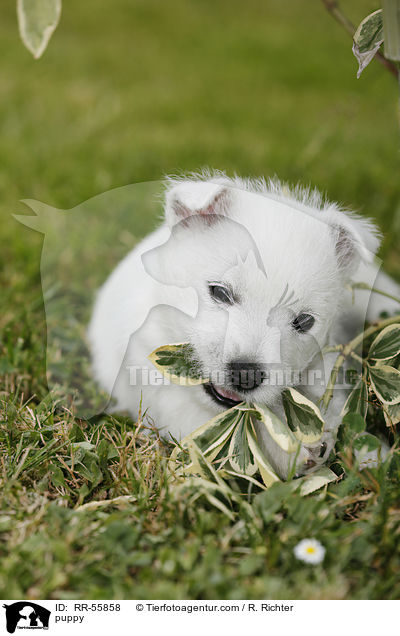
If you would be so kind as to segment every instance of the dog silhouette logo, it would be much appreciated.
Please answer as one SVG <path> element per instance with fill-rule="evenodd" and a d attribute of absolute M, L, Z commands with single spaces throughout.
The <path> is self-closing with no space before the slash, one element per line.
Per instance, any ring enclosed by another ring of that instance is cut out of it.
<path fill-rule="evenodd" d="M 6 626 L 8 633 L 13 634 L 17 628 L 20 629 L 48 629 L 49 621 L 51 612 L 47 609 L 35 603 L 21 601 L 9 605 L 5 604 L 3 606 L 6 611 Z"/>

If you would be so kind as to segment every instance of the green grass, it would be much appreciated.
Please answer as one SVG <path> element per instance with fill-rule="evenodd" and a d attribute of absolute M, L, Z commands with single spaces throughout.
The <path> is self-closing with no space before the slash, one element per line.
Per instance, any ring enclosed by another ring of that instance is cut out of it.
<path fill-rule="evenodd" d="M 231 501 L 233 520 L 214 507 L 189 484 L 185 492 L 170 487 L 166 471 L 168 448 L 153 435 L 145 436 L 146 416 L 138 424 L 124 416 L 99 416 L 88 422 L 73 415 L 62 400 L 67 384 L 49 397 L 46 382 L 46 327 L 39 269 L 42 236 L 17 224 L 10 213 L 27 213 L 19 199 L 35 198 L 61 209 L 71 208 L 103 191 L 130 183 L 160 179 L 165 173 L 198 169 L 206 165 L 242 175 L 279 175 L 282 179 L 314 184 L 329 195 L 376 219 L 386 236 L 381 253 L 386 269 L 400 278 L 399 145 L 395 80 L 374 62 L 357 82 L 350 40 L 316 2 L 198 1 L 120 0 L 104 3 L 67 1 L 61 23 L 41 61 L 35 62 L 19 41 L 13 3 L 0 9 L 0 161 L 1 313 L 0 317 L 1 429 L 0 597 L 20 598 L 399 598 L 400 474 L 397 451 L 379 470 L 358 473 L 347 456 L 339 458 L 349 476 L 323 493 L 302 499 L 285 483 L 243 502 Z M 91 293 L 127 248 L 155 225 L 158 209 L 133 208 L 130 234 L 115 232 L 115 243 L 107 257 L 100 260 L 93 276 L 73 289 L 80 298 Z M 72 237 L 75 271 L 98 258 L 99 219 L 89 232 Z M 314 567 L 303 565 L 292 556 L 296 542 L 311 535 L 319 539 L 327 549 L 324 564 Z M 354 23 L 376 8 L 375 3 L 360 0 L 342 3 Z"/>

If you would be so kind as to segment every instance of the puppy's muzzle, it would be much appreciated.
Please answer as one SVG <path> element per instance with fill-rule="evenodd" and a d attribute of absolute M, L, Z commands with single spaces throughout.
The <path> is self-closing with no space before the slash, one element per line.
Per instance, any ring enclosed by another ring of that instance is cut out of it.
<path fill-rule="evenodd" d="M 227 365 L 228 373 L 228 383 L 236 390 L 243 392 L 254 390 L 261 385 L 264 379 L 266 379 L 266 372 L 256 363 L 240 361 L 233 361 Z"/>

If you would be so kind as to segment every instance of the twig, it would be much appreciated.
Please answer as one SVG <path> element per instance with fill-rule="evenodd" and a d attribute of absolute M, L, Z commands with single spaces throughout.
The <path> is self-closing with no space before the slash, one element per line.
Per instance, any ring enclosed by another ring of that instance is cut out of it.
<path fill-rule="evenodd" d="M 352 290 L 357 289 L 362 289 L 370 291 L 374 293 L 376 293 L 386 297 L 396 302 L 400 303 L 400 298 L 397 297 L 389 293 L 370 286 L 368 284 L 361 282 L 357 282 L 359 283 L 352 283 L 350 286 Z"/>
<path fill-rule="evenodd" d="M 353 351 L 350 354 L 350 356 L 362 365 L 364 362 L 364 361 L 361 356 L 360 356 Z"/>
<path fill-rule="evenodd" d="M 376 332 L 392 324 L 400 323 L 400 314 L 381 321 L 372 325 L 353 339 L 346 345 L 343 348 L 337 358 L 333 368 L 325 391 L 321 399 L 321 400 L 326 410 L 333 396 L 333 392 L 339 371 L 348 356 L 352 355 L 355 350 L 363 343 L 363 341 Z"/>
<path fill-rule="evenodd" d="M 342 25 L 344 29 L 348 32 L 352 38 L 356 29 L 352 22 L 345 16 L 339 6 L 338 2 L 335 0 L 321 0 L 327 10 L 334 18 L 338 23 Z M 389 72 L 395 76 L 396 80 L 398 80 L 398 70 L 395 64 L 390 61 L 383 56 L 383 54 L 378 51 L 375 55 L 375 57 L 380 64 L 386 68 Z"/>

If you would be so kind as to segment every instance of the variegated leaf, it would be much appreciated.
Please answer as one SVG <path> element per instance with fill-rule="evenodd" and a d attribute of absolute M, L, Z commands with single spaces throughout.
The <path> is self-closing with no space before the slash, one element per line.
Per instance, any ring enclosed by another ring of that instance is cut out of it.
<path fill-rule="evenodd" d="M 21 38 L 25 46 L 32 54 L 36 60 L 43 54 L 52 35 L 58 24 L 61 14 L 62 3 L 61 0 L 17 0 L 17 13 L 19 29 Z"/>
<path fill-rule="evenodd" d="M 337 475 L 327 467 L 320 467 L 319 469 L 312 473 L 302 478 L 301 479 L 300 493 L 303 497 L 313 492 L 338 479 Z"/>
<path fill-rule="evenodd" d="M 236 406 L 216 416 L 200 427 L 182 441 L 182 446 L 185 446 L 185 441 L 191 439 L 195 441 L 197 445 L 203 453 L 208 454 L 217 447 L 224 443 L 227 438 L 231 435 L 233 430 L 241 418 L 241 413 L 237 411 Z"/>
<path fill-rule="evenodd" d="M 247 436 L 247 422 L 248 414 L 242 416 L 240 421 L 236 426 L 232 434 L 229 450 L 229 462 L 233 470 L 237 472 L 252 476 L 257 470 L 257 465 L 254 459 L 254 457 L 249 447 Z"/>
<path fill-rule="evenodd" d="M 391 366 L 379 365 L 380 366 L 369 367 L 369 375 L 372 387 L 379 400 L 385 404 L 393 405 L 400 403 L 400 371 Z"/>
<path fill-rule="evenodd" d="M 265 406 L 255 405 L 254 410 L 254 414 L 257 418 L 265 427 L 271 437 L 284 451 L 289 453 L 293 452 L 297 449 L 299 442 L 293 433 L 289 428 L 286 422 L 282 422 L 272 411 Z"/>
<path fill-rule="evenodd" d="M 229 467 L 229 451 L 231 440 L 231 435 L 229 435 L 221 446 L 219 446 L 216 454 L 212 453 L 213 455 L 213 464 L 216 470 L 225 470 L 228 465 Z M 234 432 L 232 430 L 230 433 Z"/>
<path fill-rule="evenodd" d="M 372 343 L 369 350 L 368 357 L 373 360 L 388 360 L 397 356 L 400 352 L 400 324 L 393 324 L 382 330 Z"/>
<path fill-rule="evenodd" d="M 148 358 L 161 373 L 173 383 L 183 386 L 190 386 L 202 384 L 209 382 L 207 378 L 202 377 L 199 363 L 195 360 L 193 349 L 189 343 L 179 343 L 177 344 L 170 344 L 159 347 L 150 354 Z"/>
<path fill-rule="evenodd" d="M 371 61 L 380 47 L 383 41 L 383 31 L 382 10 L 379 9 L 365 18 L 360 24 L 353 37 L 353 52 L 359 64 L 359 68 L 357 74 L 357 78 L 359 78 L 363 70 Z"/>
<path fill-rule="evenodd" d="M 193 468 L 192 472 L 195 472 L 205 479 L 213 481 L 217 483 L 221 480 L 217 475 L 217 474 L 212 465 L 205 457 L 199 448 L 193 440 L 188 440 L 187 444 L 191 460 L 191 463 Z"/>
<path fill-rule="evenodd" d="M 383 410 L 385 419 L 387 426 L 394 426 L 400 422 L 400 403 L 392 405 L 385 405 Z"/>
<path fill-rule="evenodd" d="M 185 483 L 181 483 L 177 488 L 177 492 L 186 495 L 194 492 L 188 502 L 192 507 L 201 496 L 205 497 L 210 504 L 228 516 L 233 521 L 235 517 L 233 511 L 228 507 L 230 500 L 235 500 L 235 495 L 225 482 L 219 476 L 215 474 L 217 480 L 201 477 L 197 475 L 189 477 Z M 221 500 L 221 496 L 227 502 L 228 506 Z"/>
<path fill-rule="evenodd" d="M 368 406 L 368 392 L 366 383 L 363 377 L 361 377 L 356 384 L 349 395 L 346 401 L 341 414 L 343 418 L 347 413 L 358 413 L 365 419 L 367 414 Z"/>
<path fill-rule="evenodd" d="M 242 414 L 234 407 L 218 415 L 207 422 L 182 440 L 179 446 L 175 448 L 170 458 L 172 472 L 183 472 L 179 469 L 184 469 L 184 472 L 193 472 L 193 467 L 187 450 L 194 440 L 195 444 L 207 457 L 210 462 L 214 460 L 220 453 L 226 443 L 230 443 L 230 437 Z"/>
<path fill-rule="evenodd" d="M 219 473 L 223 475 L 221 476 L 233 477 L 243 479 L 256 486 L 264 490 L 266 490 L 266 486 L 262 483 L 256 479 L 249 475 L 245 475 L 228 469 L 225 469 Z"/>
<path fill-rule="evenodd" d="M 259 445 L 250 427 L 247 427 L 247 436 L 250 449 L 254 457 L 264 483 L 267 487 L 271 486 L 273 483 L 281 481 L 270 464 L 266 458 Z"/>
<path fill-rule="evenodd" d="M 303 443 L 312 444 L 319 440 L 323 433 L 324 425 L 324 421 L 318 407 L 310 400 L 293 388 L 288 388 L 283 391 L 282 396 L 282 400 L 288 425 L 293 432 L 296 438 Z"/>

